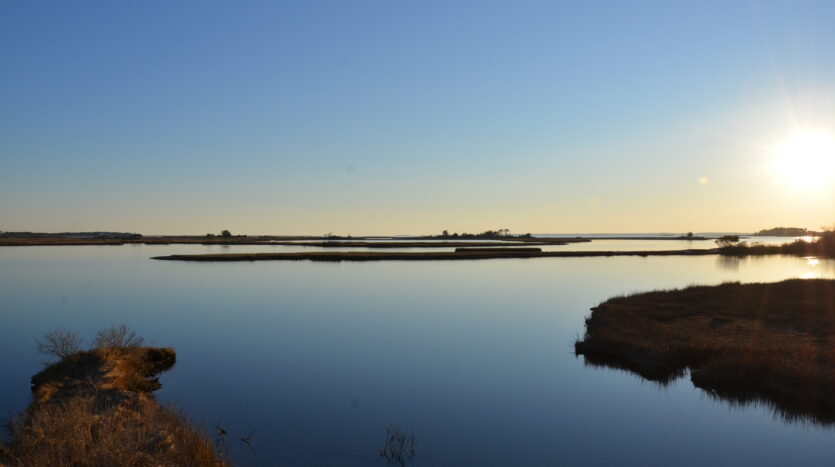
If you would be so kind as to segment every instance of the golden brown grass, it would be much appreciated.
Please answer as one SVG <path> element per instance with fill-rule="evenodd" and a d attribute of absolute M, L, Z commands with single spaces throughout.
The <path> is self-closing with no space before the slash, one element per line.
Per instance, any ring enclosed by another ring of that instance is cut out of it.
<path fill-rule="evenodd" d="M 516 245 L 560 245 L 570 243 L 568 242 L 525 242 L 512 240 L 502 241 L 399 241 L 379 242 L 357 241 L 276 241 L 269 243 L 273 245 L 292 246 L 304 246 L 328 248 L 343 247 L 377 248 L 377 249 L 396 248 L 431 248 L 454 247 L 512 247 Z"/>
<path fill-rule="evenodd" d="M 765 401 L 787 417 L 800 416 L 827 423 L 835 421 L 835 280 L 804 280 L 794 279 L 771 284 L 760 283 L 752 284 L 729 283 L 711 287 L 700 286 L 677 290 L 652 292 L 610 299 L 594 309 L 586 322 L 586 334 L 575 346 L 576 353 L 584 356 L 589 364 L 624 368 L 652 380 L 664 382 L 681 375 L 689 368 L 693 383 L 715 395 L 740 402 Z"/>
<path fill-rule="evenodd" d="M 32 378 L 33 401 L 25 411 L 9 422 L 10 439 L 7 445 L 0 447 L 0 465 L 21 466 L 224 466 L 229 464 L 202 431 L 190 424 L 182 412 L 159 405 L 150 394 L 160 387 L 156 374 L 170 368 L 175 363 L 175 353 L 172 349 L 139 347 L 102 347 L 75 353 L 48 367 Z"/>
<path fill-rule="evenodd" d="M 717 254 L 714 250 L 699 249 L 685 250 L 618 251 L 530 251 L 535 248 L 522 248 L 517 251 L 512 248 L 494 248 L 481 251 L 469 251 L 413 252 L 341 251 L 326 251 L 279 253 L 245 253 L 173 255 L 154 257 L 150 259 L 180 261 L 262 261 L 266 260 L 299 261 L 303 260 L 318 261 L 381 261 L 396 260 L 417 261 L 450 260 L 473 260 L 507 258 L 568 257 L 649 256 L 692 256 Z"/>
<path fill-rule="evenodd" d="M 466 247 L 462 248 L 456 248 L 454 253 L 500 253 L 498 254 L 507 253 L 539 253 L 543 250 L 541 248 L 517 247 L 488 248 L 476 247 Z"/>

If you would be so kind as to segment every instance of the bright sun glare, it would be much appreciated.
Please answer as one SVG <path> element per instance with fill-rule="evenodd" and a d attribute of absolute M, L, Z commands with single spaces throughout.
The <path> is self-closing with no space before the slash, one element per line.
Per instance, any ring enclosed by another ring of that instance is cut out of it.
<path fill-rule="evenodd" d="M 795 133 L 774 147 L 774 169 L 780 177 L 797 187 L 811 189 L 824 189 L 835 176 L 835 135 L 826 131 L 802 130 Z"/>

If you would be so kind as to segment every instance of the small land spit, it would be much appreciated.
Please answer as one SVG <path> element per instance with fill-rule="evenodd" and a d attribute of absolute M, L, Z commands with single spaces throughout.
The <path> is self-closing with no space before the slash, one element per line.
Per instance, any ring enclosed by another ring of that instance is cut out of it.
<path fill-rule="evenodd" d="M 230 465 L 201 430 L 191 425 L 182 412 L 161 406 L 150 394 L 161 387 L 156 375 L 172 367 L 177 359 L 171 348 L 156 348 L 128 345 L 124 346 L 105 346 L 67 354 L 59 361 L 49 366 L 32 378 L 33 401 L 26 410 L 9 422 L 10 438 L 7 444 L 0 446 L 0 466 L 223 466 Z"/>
<path fill-rule="evenodd" d="M 594 309 L 586 322 L 586 335 L 575 344 L 576 354 L 585 356 L 587 363 L 631 370 L 648 379 L 665 383 L 690 371 L 692 383 L 713 395 L 741 403 L 756 401 L 768 404 L 779 414 L 789 419 L 801 418 L 827 424 L 835 421 L 835 280 L 806 280 L 795 279 L 774 283 L 728 283 L 717 286 L 697 286 L 679 290 L 651 292 L 609 299 Z"/>

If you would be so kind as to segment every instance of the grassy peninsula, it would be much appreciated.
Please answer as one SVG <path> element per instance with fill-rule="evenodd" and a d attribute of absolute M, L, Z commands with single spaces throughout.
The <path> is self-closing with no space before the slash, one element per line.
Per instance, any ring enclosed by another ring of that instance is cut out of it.
<path fill-rule="evenodd" d="M 187 466 L 225 466 L 230 465 L 201 430 L 190 424 L 182 412 L 161 406 L 152 396 L 152 392 L 162 387 L 156 375 L 171 368 L 176 360 L 175 352 L 169 348 L 141 347 L 141 341 L 121 326 L 99 333 L 96 346 L 88 350 L 76 350 L 78 340 L 70 334 L 53 333 L 45 345 L 51 353 L 63 357 L 32 377 L 33 400 L 26 410 L 9 422 L 10 438 L 6 444 L 0 444 L 0 466 Z"/>
<path fill-rule="evenodd" d="M 621 251 L 543 251 L 537 248 L 462 248 L 458 251 L 428 252 L 375 252 L 353 251 L 325 251 L 282 253 L 242 253 L 171 255 L 154 257 L 150 259 L 176 261 L 215 262 L 246 261 L 330 261 L 334 262 L 345 261 L 390 261 L 395 260 L 414 261 L 469 260 L 512 258 L 565 257 L 652 256 L 692 256 L 717 254 L 716 249 Z"/>
<path fill-rule="evenodd" d="M 717 396 L 739 402 L 762 401 L 770 404 L 781 414 L 790 418 L 798 416 L 825 423 L 835 422 L 835 286 L 835 280 L 795 280 L 772 283 L 728 283 L 717 286 L 697 286 L 679 290 L 659 291 L 612 298 L 594 308 L 586 323 L 586 334 L 575 345 L 576 355 L 583 355 L 589 364 L 627 369 L 651 380 L 665 382 L 683 375 L 689 368 L 693 384 Z"/>
<path fill-rule="evenodd" d="M 565 241 L 531 242 L 513 241 L 412 241 L 402 240 L 383 242 L 361 241 L 274 241 L 269 244 L 287 246 L 305 246 L 327 248 L 339 248 L 352 247 L 381 249 L 392 248 L 438 248 L 461 247 L 504 247 L 508 246 L 512 247 L 518 245 L 524 246 L 529 245 L 562 245 L 581 241 L 574 239 L 569 239 Z"/>

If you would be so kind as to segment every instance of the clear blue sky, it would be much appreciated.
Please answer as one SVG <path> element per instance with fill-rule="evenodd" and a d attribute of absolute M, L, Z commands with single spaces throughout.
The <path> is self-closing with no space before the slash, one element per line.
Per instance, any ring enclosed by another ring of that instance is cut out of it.
<path fill-rule="evenodd" d="M 199 234 L 227 228 L 238 233 L 421 233 L 508 228 L 517 232 L 589 232 L 749 230 L 791 224 L 815 228 L 835 221 L 832 185 L 813 191 L 791 186 L 769 172 L 769 148 L 798 128 L 835 129 L 835 2 L 677 1 L 638 2 L 478 1 L 200 1 L 5 1 L 0 4 L 0 230 L 104 230 Z"/>

